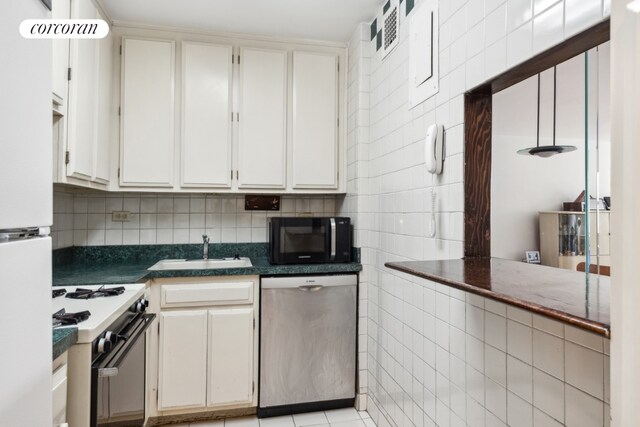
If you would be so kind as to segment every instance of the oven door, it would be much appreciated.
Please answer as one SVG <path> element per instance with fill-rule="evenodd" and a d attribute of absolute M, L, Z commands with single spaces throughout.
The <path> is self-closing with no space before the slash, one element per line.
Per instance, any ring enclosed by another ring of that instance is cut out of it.
<path fill-rule="evenodd" d="M 155 318 L 155 314 L 144 314 L 134 321 L 122 334 L 126 337 L 115 346 L 113 350 L 97 359 L 92 365 L 91 394 L 91 427 L 115 426 L 120 427 L 138 427 L 143 425 L 145 418 L 145 388 L 146 330 Z"/>

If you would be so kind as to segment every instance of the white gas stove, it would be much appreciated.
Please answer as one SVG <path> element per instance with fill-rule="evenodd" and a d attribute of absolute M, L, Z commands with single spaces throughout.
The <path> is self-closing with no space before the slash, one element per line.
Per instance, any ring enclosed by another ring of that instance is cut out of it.
<path fill-rule="evenodd" d="M 75 313 L 85 311 L 89 311 L 90 315 L 88 319 L 82 321 L 75 325 L 61 326 L 62 327 L 78 327 L 78 343 L 90 343 L 106 330 L 115 320 L 132 306 L 145 292 L 145 284 L 127 284 L 125 285 L 101 285 L 79 286 L 55 287 L 52 289 L 57 290 L 63 289 L 69 294 L 75 292 L 78 288 L 96 291 L 101 288 L 106 289 L 111 289 L 120 287 L 124 287 L 124 292 L 118 295 L 110 296 L 101 296 L 93 298 L 83 299 L 77 299 L 67 298 L 67 294 L 57 297 L 53 298 L 53 312 L 55 313 L 62 309 L 69 313 Z"/>
<path fill-rule="evenodd" d="M 87 286 L 53 287 L 53 294 L 64 294 L 53 298 L 53 314 L 64 309 L 64 316 L 54 316 L 54 323 L 60 320 L 68 323 L 73 313 L 90 312 L 89 316 L 81 315 L 77 324 L 57 327 L 78 327 L 78 342 L 68 350 L 68 393 L 67 420 L 71 426 L 98 426 L 114 425 L 143 426 L 145 419 L 144 401 L 145 395 L 145 362 L 146 332 L 156 315 L 146 313 L 145 284 L 108 285 L 101 286 L 93 285 Z M 74 295 L 77 299 L 67 297 Z"/>

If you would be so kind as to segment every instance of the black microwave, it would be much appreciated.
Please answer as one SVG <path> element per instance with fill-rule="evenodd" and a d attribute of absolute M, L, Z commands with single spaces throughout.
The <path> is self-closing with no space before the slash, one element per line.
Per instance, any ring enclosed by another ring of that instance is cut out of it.
<path fill-rule="evenodd" d="M 351 235 L 350 218 L 346 217 L 271 217 L 268 224 L 269 258 L 270 263 L 275 264 L 318 263 L 351 262 Z"/>

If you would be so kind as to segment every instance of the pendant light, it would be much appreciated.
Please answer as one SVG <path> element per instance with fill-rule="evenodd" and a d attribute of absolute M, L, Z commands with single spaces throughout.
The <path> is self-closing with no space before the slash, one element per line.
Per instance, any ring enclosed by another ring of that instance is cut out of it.
<path fill-rule="evenodd" d="M 540 146 L 540 79 L 541 77 L 539 72 L 538 75 L 537 98 L 537 126 L 536 147 L 534 147 L 518 150 L 517 153 L 523 155 L 532 155 L 545 158 L 553 156 L 553 155 L 568 152 L 575 151 L 578 147 L 566 145 L 556 145 L 556 66 L 552 69 L 554 70 L 553 77 L 554 75 L 553 88 L 553 145 Z"/>

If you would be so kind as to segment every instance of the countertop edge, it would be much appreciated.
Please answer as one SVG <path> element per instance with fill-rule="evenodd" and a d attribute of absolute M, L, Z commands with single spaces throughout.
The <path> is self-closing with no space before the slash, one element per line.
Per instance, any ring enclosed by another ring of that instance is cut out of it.
<path fill-rule="evenodd" d="M 414 270 L 395 262 L 386 262 L 385 267 L 442 284 L 464 291 L 501 302 L 566 323 L 597 334 L 601 335 L 606 338 L 610 338 L 610 325 L 590 320 L 564 312 L 524 300 L 488 290 L 469 284 L 449 279 L 445 277 Z"/>
<path fill-rule="evenodd" d="M 53 330 L 52 335 L 52 360 L 54 360 L 65 352 L 77 342 L 78 338 L 78 327 L 66 327 L 64 328 L 58 328 Z"/>
<path fill-rule="evenodd" d="M 346 263 L 274 265 L 255 265 L 245 268 L 211 269 L 179 270 L 148 270 L 148 267 L 141 267 L 123 273 L 116 279 L 111 275 L 108 280 L 101 277 L 106 277 L 97 272 L 95 277 L 85 274 L 83 278 L 75 277 L 66 277 L 57 275 L 55 269 L 52 280 L 53 286 L 74 286 L 96 284 L 144 283 L 150 280 L 181 277 L 207 277 L 247 275 L 270 276 L 289 275 L 357 273 L 362 271 L 362 263 Z"/>

